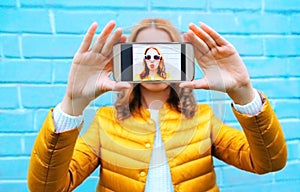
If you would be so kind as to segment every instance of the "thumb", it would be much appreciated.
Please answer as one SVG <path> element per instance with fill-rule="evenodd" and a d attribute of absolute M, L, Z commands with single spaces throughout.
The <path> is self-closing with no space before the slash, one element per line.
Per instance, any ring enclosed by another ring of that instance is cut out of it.
<path fill-rule="evenodd" d="M 112 91 L 120 91 L 124 89 L 130 89 L 131 87 L 131 85 L 127 82 L 115 82 L 114 87 L 113 86 Z"/>
<path fill-rule="evenodd" d="M 186 88 L 201 89 L 207 89 L 205 90 L 209 89 L 209 88 L 206 78 L 202 78 L 202 79 L 190 81 L 183 82 L 178 85 L 182 88 Z"/>

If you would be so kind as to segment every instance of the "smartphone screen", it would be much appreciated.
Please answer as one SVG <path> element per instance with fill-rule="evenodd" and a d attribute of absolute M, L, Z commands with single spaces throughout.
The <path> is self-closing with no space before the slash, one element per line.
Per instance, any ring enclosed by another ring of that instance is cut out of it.
<path fill-rule="evenodd" d="M 131 44 L 119 44 L 114 47 L 114 76 L 116 80 L 125 81 L 132 81 L 136 82 L 143 81 L 181 81 L 192 80 L 194 73 L 194 62 L 192 45 L 184 43 L 133 43 Z"/>

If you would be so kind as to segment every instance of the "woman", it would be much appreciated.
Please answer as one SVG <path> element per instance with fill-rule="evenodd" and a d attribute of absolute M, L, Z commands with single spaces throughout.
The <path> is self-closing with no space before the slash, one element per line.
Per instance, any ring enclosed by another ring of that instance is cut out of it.
<path fill-rule="evenodd" d="M 144 80 L 142 81 L 151 80 L 164 80 L 169 79 L 170 75 L 166 73 L 164 61 L 164 58 L 158 48 L 154 47 L 149 47 L 145 49 L 143 63 L 144 70 L 140 73 L 136 79 L 137 80 Z"/>
<path fill-rule="evenodd" d="M 193 44 L 195 51 L 195 57 L 204 73 L 204 78 L 179 84 L 171 84 L 159 82 L 145 82 L 133 85 L 110 80 L 112 48 L 114 44 L 127 41 L 119 28 L 112 34 L 115 23 L 109 22 L 98 37 L 92 47 L 91 43 L 97 27 L 95 23 L 91 25 L 78 51 L 75 55 L 71 69 L 66 93 L 61 104 L 50 111 L 34 145 L 29 167 L 28 184 L 31 191 L 71 191 L 87 177 L 100 165 L 100 180 L 97 186 L 98 191 L 219 191 L 216 181 L 212 155 L 227 163 L 247 171 L 262 174 L 282 169 L 285 165 L 287 154 L 286 145 L 280 125 L 266 97 L 252 87 L 246 68 L 234 47 L 215 31 L 202 22 L 200 27 L 193 24 L 189 24 L 189 30 L 184 36 L 184 40 Z M 207 105 L 196 105 L 195 100 L 192 94 L 192 89 L 208 89 L 226 92 L 233 101 L 232 108 L 244 131 L 240 131 L 225 125 L 213 115 L 211 108 Z M 173 26 L 165 20 L 159 19 L 145 19 L 134 28 L 129 40 L 131 42 L 165 42 L 180 41 L 180 36 Z M 82 115 L 83 111 L 89 103 L 103 93 L 112 90 L 120 91 L 114 107 L 104 107 L 99 109 L 90 127 L 84 135 L 77 139 L 82 122 Z"/>

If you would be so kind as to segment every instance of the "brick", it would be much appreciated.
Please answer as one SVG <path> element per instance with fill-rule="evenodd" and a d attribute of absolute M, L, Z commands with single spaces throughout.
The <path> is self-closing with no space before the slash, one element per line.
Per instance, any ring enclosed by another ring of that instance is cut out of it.
<path fill-rule="evenodd" d="M 182 17 L 181 22 L 182 23 L 181 28 L 183 31 L 187 31 L 189 23 L 194 23 L 198 26 L 200 21 L 205 23 L 210 26 L 215 30 L 220 33 L 229 33 L 236 30 L 236 22 L 235 15 L 232 13 L 212 13 L 214 14 L 208 13 L 185 13 L 180 17 Z M 220 18 L 222 18 L 222 22 L 219 22 Z M 230 28 L 235 28 L 233 29 Z"/>
<path fill-rule="evenodd" d="M 100 174 L 100 168 L 97 168 L 91 175 L 92 178 L 94 178 L 98 179 Z"/>
<path fill-rule="evenodd" d="M 3 53 L 3 46 L 4 40 L 2 35 L 0 32 L 0 60 L 2 63 Z"/>
<path fill-rule="evenodd" d="M 237 14 L 230 13 L 187 13 L 182 15 L 182 27 L 184 31 L 186 31 L 190 22 L 192 22 L 198 25 L 199 21 L 201 21 L 207 24 L 220 33 L 233 34 L 286 34 L 290 32 L 290 29 L 287 27 L 281 27 L 287 24 L 289 20 L 288 16 L 277 14 L 258 14 L 250 13 L 252 14 L 246 13 L 235 13 Z M 222 22 L 219 22 L 220 18 L 222 18 Z"/>
<path fill-rule="evenodd" d="M 276 181 L 287 180 L 298 180 L 300 179 L 299 175 L 300 165 L 298 162 L 287 162 L 287 163 L 284 169 L 280 171 L 275 173 L 275 179 Z"/>
<path fill-rule="evenodd" d="M 298 98 L 300 94 L 300 79 L 263 79 L 259 80 L 257 79 L 253 79 L 252 82 L 253 82 L 253 86 L 259 90 L 263 91 L 269 98 Z"/>
<path fill-rule="evenodd" d="M 95 107 L 94 102 L 92 102 L 84 111 L 84 119 L 83 126 L 80 132 L 80 135 L 84 134 L 87 130 L 92 122 L 99 107 Z"/>
<path fill-rule="evenodd" d="M 215 0 L 213 1 L 209 1 L 210 3 L 210 8 L 213 10 L 235 10 L 233 11 L 242 10 L 260 10 L 261 8 L 261 0 L 246 0 L 242 1 L 236 0 L 227 0 L 226 2 L 221 0 Z"/>
<path fill-rule="evenodd" d="M 176 26 L 179 22 L 178 17 L 174 17 L 174 13 L 173 12 L 169 12 L 155 11 L 151 12 L 137 11 L 133 12 L 123 11 L 118 11 L 117 18 L 116 17 L 117 26 L 122 28 L 124 32 L 129 33 L 131 33 L 133 27 L 134 27 L 142 20 L 146 18 L 163 18 L 169 20 L 172 24 Z"/>
<path fill-rule="evenodd" d="M 100 179 L 96 178 L 89 178 L 85 180 L 79 187 L 74 190 L 74 192 L 82 192 L 91 191 L 95 191 L 98 183 L 98 180 Z"/>
<path fill-rule="evenodd" d="M 289 76 L 293 76 L 300 77 L 300 58 L 293 58 L 289 59 L 289 68 L 288 72 Z"/>
<path fill-rule="evenodd" d="M 236 122 L 232 122 L 226 123 L 225 121 L 225 124 L 234 128 L 238 130 L 242 130 L 241 131 L 243 130 L 241 126 L 238 122 L 239 121 L 234 121 Z"/>
<path fill-rule="evenodd" d="M 19 39 L 17 35 L 6 35 L 2 37 L 2 39 L 3 43 L 2 48 L 4 56 L 12 58 L 19 58 L 21 56 L 20 53 Z"/>
<path fill-rule="evenodd" d="M 21 7 L 45 7 L 46 5 L 46 4 L 45 0 L 21 0 L 20 5 L 21 3 Z"/>
<path fill-rule="evenodd" d="M 24 149 L 23 154 L 29 156 L 31 155 L 33 147 L 34 144 L 37 136 L 36 134 L 32 135 L 29 135 L 23 136 L 24 142 Z"/>
<path fill-rule="evenodd" d="M 99 33 L 110 20 L 115 20 L 117 16 L 117 13 L 109 11 L 104 12 L 98 11 L 100 10 L 90 11 L 72 11 L 60 10 L 56 10 L 54 11 L 55 23 L 55 28 L 57 33 L 67 33 L 84 34 L 92 23 L 96 21 L 98 24 L 98 31 Z M 68 23 L 68 25 L 65 24 Z"/>
<path fill-rule="evenodd" d="M 225 121 L 226 122 L 237 122 L 237 120 L 233 113 L 232 109 L 230 104 L 228 103 L 225 108 L 225 110 L 223 118 L 221 120 Z"/>
<path fill-rule="evenodd" d="M 0 86 L 0 108 L 3 109 L 14 109 L 19 108 L 18 94 L 18 90 L 17 87 L 13 86 Z M 0 68 L 0 79 L 1 77 L 1 66 Z"/>
<path fill-rule="evenodd" d="M 68 77 L 71 66 L 72 61 L 70 60 L 66 61 L 53 61 L 53 70 L 54 82 L 57 83 L 67 83 L 68 79 Z"/>
<path fill-rule="evenodd" d="M 135 13 L 131 12 L 131 14 L 127 15 L 129 13 L 125 11 L 122 11 L 118 12 L 118 19 L 117 21 L 121 22 L 123 27 L 124 26 L 131 27 L 141 20 L 145 18 L 161 18 L 165 19 L 169 21 L 178 29 L 179 29 L 180 20 L 179 17 L 183 14 L 180 12 L 176 12 L 176 10 L 169 10 L 171 11 L 164 10 L 162 11 L 158 10 L 154 10 L 150 12 L 138 12 L 140 13 L 136 16 L 135 17 Z M 133 19 L 133 17 L 135 22 L 130 21 Z M 125 22 L 125 24 L 122 23 Z"/>
<path fill-rule="evenodd" d="M 288 75 L 289 64 L 287 59 L 277 58 L 245 58 L 247 59 L 243 59 L 248 71 L 251 78 L 261 78 L 280 77 L 287 77 Z"/>
<path fill-rule="evenodd" d="M 300 18 L 300 14 L 296 14 L 298 15 L 291 15 L 290 17 L 290 21 L 289 25 L 291 26 L 291 32 L 297 34 L 299 34 L 300 32 L 300 23 L 299 25 Z"/>
<path fill-rule="evenodd" d="M 195 61 L 195 75 L 194 79 L 201 79 L 203 77 L 203 73 L 202 70 L 197 61 Z"/>
<path fill-rule="evenodd" d="M 0 30 L 0 31 L 9 32 L 30 32 L 39 33 L 52 33 L 48 11 L 44 10 L 28 9 L 0 9 L 1 14 L 5 15 L 3 21 L 1 21 Z M 31 22 L 37 19 L 38 17 L 38 22 Z"/>
<path fill-rule="evenodd" d="M 213 158 L 213 162 L 215 167 L 225 167 L 229 165 L 224 162 L 214 157 Z M 220 176 L 222 175 L 220 174 L 219 174 Z"/>
<path fill-rule="evenodd" d="M 10 180 L 6 181 L 1 181 L 0 184 L 0 189 L 3 191 L 18 192 L 27 191 L 25 190 L 29 187 L 27 187 L 27 183 L 26 180 L 11 181 Z"/>
<path fill-rule="evenodd" d="M 106 93 L 100 96 L 91 103 L 90 106 L 95 106 L 99 107 L 104 106 L 109 106 L 113 105 L 116 99 L 116 93 L 114 92 L 106 92 Z"/>
<path fill-rule="evenodd" d="M 292 0 L 288 1 L 278 0 L 265 0 L 265 11 L 295 11 L 299 10 L 300 2 L 299 0 Z"/>
<path fill-rule="evenodd" d="M 299 118 L 300 120 L 300 103 L 299 99 L 295 99 L 297 100 L 284 100 L 276 101 L 275 103 L 274 110 L 278 118 L 282 119 L 283 118 Z"/>
<path fill-rule="evenodd" d="M 227 121 L 233 119 L 234 122 L 236 120 L 232 113 L 230 105 L 230 102 L 227 95 L 223 93 L 219 93 L 215 91 L 206 90 L 205 92 L 209 93 L 208 94 L 208 99 L 203 103 L 209 104 L 214 113 L 214 115 L 218 118 L 223 121 Z"/>
<path fill-rule="evenodd" d="M 244 184 L 239 186 L 235 186 L 231 187 L 232 186 L 227 187 L 227 186 L 219 188 L 222 189 L 219 191 L 225 192 L 242 191 L 251 191 L 260 192 L 273 191 L 271 190 L 269 190 L 272 186 L 274 184 L 270 183 L 258 183 L 253 184 Z M 278 190 L 273 190 L 275 191 L 277 191 Z"/>
<path fill-rule="evenodd" d="M 266 189 L 269 189 L 271 191 L 278 192 L 276 191 L 281 192 L 292 192 L 292 191 L 294 192 L 299 191 L 300 187 L 300 181 L 299 179 L 297 180 L 288 180 L 277 182 L 277 181 L 271 184 L 273 185 L 269 186 L 271 187 Z M 296 172 L 295 169 L 294 171 Z"/>
<path fill-rule="evenodd" d="M 4 134 L 0 136 L 0 143 L 2 147 L 0 150 L 0 154 L 3 156 L 14 156 L 19 155 L 17 156 L 25 155 L 30 156 L 32 151 L 33 145 L 37 136 L 37 134 L 36 133 L 32 135 L 33 134 L 28 134 L 20 133 L 23 135 L 8 134 Z"/>
<path fill-rule="evenodd" d="M 214 167 L 214 172 L 215 170 L 217 180 L 217 184 L 219 187 L 223 185 L 222 181 L 223 181 L 222 175 L 222 171 L 223 171 L 222 167 Z"/>
<path fill-rule="evenodd" d="M 23 85 L 25 86 L 21 86 L 21 91 L 22 103 L 25 109 L 26 108 L 48 108 L 53 107 L 57 104 L 62 101 L 63 97 L 64 96 L 66 87 L 65 86 L 55 85 Z"/>
<path fill-rule="evenodd" d="M 46 4 L 46 5 L 50 6 L 61 7 L 78 7 L 101 8 L 142 8 L 146 9 L 148 2 L 145 0 L 131 0 L 130 2 L 126 1 L 119 0 L 111 1 L 107 1 L 89 0 L 90 1 L 80 0 L 73 1 L 65 0 L 45 0 Z"/>
<path fill-rule="evenodd" d="M 286 140 L 300 140 L 300 134 L 298 130 L 298 129 L 300 125 L 300 120 L 298 119 L 299 120 L 295 119 L 297 120 L 280 120 L 280 121 L 285 137 Z"/>
<path fill-rule="evenodd" d="M 27 178 L 27 174 L 29 162 L 29 158 L 16 158 L 13 157 L 9 158 L 0 158 L 0 180 L 10 180 L 25 179 Z"/>
<path fill-rule="evenodd" d="M 55 36 L 45 35 L 24 35 L 23 38 L 23 47 L 22 45 L 23 52 L 23 56 L 26 58 L 52 58 L 50 59 L 59 58 L 64 58 L 68 59 L 73 58 L 74 55 L 78 49 L 82 40 L 82 36 L 77 36 L 59 35 Z"/>
<path fill-rule="evenodd" d="M 194 92 L 195 98 L 197 102 L 202 102 L 206 101 L 205 102 L 209 101 L 210 95 L 209 96 L 209 91 L 203 90 L 194 90 Z"/>
<path fill-rule="evenodd" d="M 40 109 L 35 111 L 34 120 L 35 118 L 34 130 L 39 131 L 41 128 L 44 122 L 46 117 L 50 111 L 50 109 Z M 55 107 L 54 105 L 53 107 Z"/>
<path fill-rule="evenodd" d="M 0 149 L 0 153 L 2 156 L 15 155 L 21 155 L 22 153 L 22 147 L 21 140 L 22 136 L 6 135 L 1 135 L 0 138 L 0 144 L 1 148 Z"/>
<path fill-rule="evenodd" d="M 0 1 L 0 7 L 4 6 L 7 7 L 16 7 L 17 3 L 16 0 L 4 0 Z"/>
<path fill-rule="evenodd" d="M 0 82 L 9 83 L 50 83 L 52 80 L 52 65 L 50 61 L 38 60 L 9 60 L 2 62 L 0 65 Z"/>
<path fill-rule="evenodd" d="M 287 37 L 269 37 L 265 39 L 265 55 L 268 56 L 298 56 L 300 55 L 299 48 L 300 41 L 300 37 L 296 36 L 289 36 Z"/>
<path fill-rule="evenodd" d="M 289 27 L 281 27 L 287 25 L 289 20 L 289 17 L 285 15 L 277 14 L 263 14 L 263 15 L 255 13 L 251 14 L 247 13 L 240 13 L 236 14 L 236 21 L 234 27 L 227 27 L 227 29 L 232 30 L 231 33 L 255 34 L 286 34 L 290 32 L 290 31 Z"/>
<path fill-rule="evenodd" d="M 261 38 L 245 36 L 225 36 L 225 38 L 235 46 L 238 52 L 241 56 L 259 56 L 263 55 L 263 41 Z"/>
<path fill-rule="evenodd" d="M 291 142 L 287 142 L 288 154 L 288 161 L 291 160 L 296 160 L 300 159 L 299 155 L 300 151 L 300 145 L 299 141 L 289 141 Z"/>
<path fill-rule="evenodd" d="M 21 0 L 21 7 L 40 7 L 45 6 L 45 0 Z"/>
<path fill-rule="evenodd" d="M 193 9 L 202 10 L 206 9 L 207 5 L 207 2 L 205 1 L 190 0 L 190 1 L 179 0 L 177 1 L 167 0 L 163 1 L 157 0 L 152 0 L 151 3 L 151 7 L 155 8 L 170 9 Z"/>
<path fill-rule="evenodd" d="M 11 133 L 17 132 L 15 133 L 29 132 L 33 131 L 34 116 L 32 111 L 16 110 L 18 111 L 1 111 L 0 116 L 0 132 L 4 133 L 8 133 L 13 132 Z"/>
<path fill-rule="evenodd" d="M 230 166 L 230 167 L 223 168 L 223 183 L 227 184 L 230 186 L 238 185 L 243 184 L 243 185 L 250 184 L 254 184 L 256 185 L 260 183 L 265 183 L 269 182 L 273 180 L 272 174 L 261 175 L 257 175 L 253 173 L 243 171 L 236 168 Z"/>

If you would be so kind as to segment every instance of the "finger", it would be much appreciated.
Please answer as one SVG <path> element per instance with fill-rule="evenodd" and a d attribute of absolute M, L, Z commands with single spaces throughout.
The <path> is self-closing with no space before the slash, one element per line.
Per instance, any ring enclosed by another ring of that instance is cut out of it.
<path fill-rule="evenodd" d="M 112 64 L 113 66 L 112 62 L 113 64 L 112 57 L 113 59 L 113 54 L 111 51 L 110 54 L 108 56 L 104 55 L 102 53 L 98 54 L 102 57 L 102 60 L 104 56 L 105 58 L 105 59 L 109 60 L 104 66 L 102 69 L 104 70 L 111 71 L 112 71 Z M 126 42 L 126 36 L 121 36 L 119 42 L 121 43 Z"/>
<path fill-rule="evenodd" d="M 126 89 L 130 89 L 131 87 L 131 85 L 127 82 L 116 82 L 112 90 L 113 91 L 120 91 Z"/>
<path fill-rule="evenodd" d="M 121 43 L 125 43 L 127 39 L 127 37 L 123 35 L 122 35 L 119 42 Z"/>
<path fill-rule="evenodd" d="M 208 51 L 209 53 L 209 48 L 205 42 L 197 36 L 190 30 L 186 33 L 186 35 L 188 38 L 190 42 L 191 43 L 203 54 L 205 55 Z"/>
<path fill-rule="evenodd" d="M 131 87 L 131 85 L 127 82 L 118 82 L 110 80 L 109 79 L 106 83 L 105 87 L 106 88 L 101 90 L 105 92 L 110 91 L 119 91 L 127 89 L 130 89 Z"/>
<path fill-rule="evenodd" d="M 205 78 L 203 78 L 199 80 L 188 81 L 180 83 L 179 85 L 181 88 L 185 88 L 200 89 L 207 89 L 205 90 L 209 89 L 208 83 L 207 82 Z"/>
<path fill-rule="evenodd" d="M 188 35 L 185 33 L 184 35 L 183 33 L 184 42 L 188 43 L 192 43 Z"/>
<path fill-rule="evenodd" d="M 113 30 L 116 24 L 115 21 L 111 21 L 109 22 L 108 22 L 99 35 L 94 43 L 92 50 L 93 52 L 98 53 L 100 52 L 104 45 L 107 39 Z"/>
<path fill-rule="evenodd" d="M 105 56 L 100 55 L 101 58 L 102 56 L 102 60 L 104 56 L 106 60 L 105 62 L 104 62 L 100 65 L 102 70 L 104 70 L 110 72 L 111 72 L 113 67 L 112 54 L 108 56 Z"/>
<path fill-rule="evenodd" d="M 88 50 L 90 46 L 95 33 L 98 26 L 99 25 L 95 22 L 93 23 L 92 23 L 84 37 L 84 38 L 78 50 L 78 52 L 82 52 L 81 53 L 88 51 Z"/>
<path fill-rule="evenodd" d="M 210 49 L 215 48 L 217 45 L 213 38 L 206 32 L 201 28 L 192 23 L 192 24 L 189 25 L 189 28 L 200 38 L 205 42 Z"/>
<path fill-rule="evenodd" d="M 111 91 L 119 91 L 124 89 L 128 89 L 132 87 L 131 86 L 128 82 L 117 82 L 110 79 L 111 72 L 106 72 L 108 71 L 104 72 L 103 76 L 97 80 L 96 87 L 96 94 L 99 95 L 106 92 Z"/>
<path fill-rule="evenodd" d="M 200 22 L 200 26 L 203 30 L 204 31 L 211 36 L 211 37 L 217 44 L 217 45 L 221 46 L 223 45 L 227 45 L 228 43 L 222 36 L 210 27 L 204 23 L 202 22 Z"/>
<path fill-rule="evenodd" d="M 118 28 L 113 34 L 110 39 L 106 42 L 102 49 L 101 54 L 106 57 L 111 54 L 113 47 L 116 43 L 120 42 L 122 35 L 122 29 Z"/>

